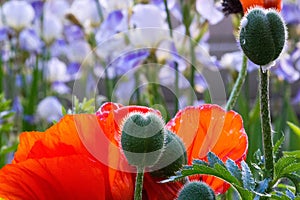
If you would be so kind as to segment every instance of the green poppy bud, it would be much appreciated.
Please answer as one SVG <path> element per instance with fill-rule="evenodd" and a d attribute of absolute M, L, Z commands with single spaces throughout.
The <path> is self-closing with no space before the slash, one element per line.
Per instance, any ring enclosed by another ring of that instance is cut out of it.
<path fill-rule="evenodd" d="M 282 18 L 276 10 L 268 9 L 268 10 L 260 8 L 254 8 L 245 15 L 241 21 L 239 39 L 241 47 L 247 57 L 254 63 L 261 66 L 268 65 L 277 59 L 281 53 L 285 45 L 287 37 L 286 27 L 284 22 Z"/>
<path fill-rule="evenodd" d="M 151 175 L 155 177 L 164 178 L 174 175 L 175 175 L 175 172 L 179 170 L 183 165 L 187 164 L 187 158 L 185 146 L 180 138 L 169 130 L 167 130 L 165 146 L 165 148 L 162 154 L 162 155 L 158 161 L 155 165 L 151 167 Z"/>
<path fill-rule="evenodd" d="M 142 167 L 151 166 L 155 164 L 159 159 L 162 153 L 164 145 L 165 135 L 164 122 L 160 116 L 155 113 L 149 112 L 145 114 L 141 113 L 133 113 L 128 116 L 125 120 L 122 128 L 121 145 L 129 164 L 135 166 Z"/>
<path fill-rule="evenodd" d="M 215 195 L 213 191 L 206 183 L 202 182 L 190 182 L 186 184 L 180 192 L 178 196 L 178 200 L 214 200 L 216 199 Z"/>

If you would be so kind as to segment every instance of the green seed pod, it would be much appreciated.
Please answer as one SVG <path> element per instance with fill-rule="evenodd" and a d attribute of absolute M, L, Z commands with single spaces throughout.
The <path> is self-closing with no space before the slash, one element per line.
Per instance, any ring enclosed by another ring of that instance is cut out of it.
<path fill-rule="evenodd" d="M 174 173 L 179 170 L 183 165 L 187 164 L 187 159 L 186 150 L 184 145 L 182 141 L 178 136 L 171 132 L 171 131 L 167 130 L 165 146 L 165 150 L 163 151 L 162 155 L 156 164 L 149 169 L 153 172 L 151 172 L 152 177 L 165 178 L 176 174 Z"/>
<path fill-rule="evenodd" d="M 269 9 L 269 10 L 264 9 L 260 8 L 252 8 L 243 18 L 241 22 L 240 32 L 239 37 L 241 47 L 245 54 L 251 61 L 260 66 L 267 65 L 271 63 L 278 58 L 284 48 L 287 37 L 286 27 L 284 22 L 282 18 L 276 10 Z"/>
<path fill-rule="evenodd" d="M 155 164 L 159 159 L 162 153 L 164 145 L 165 135 L 164 123 L 161 117 L 154 113 L 149 112 L 145 114 L 141 113 L 134 113 L 130 114 L 124 122 L 122 129 L 121 144 L 122 148 L 127 159 L 129 164 L 135 166 L 142 167 L 151 166 Z"/>
<path fill-rule="evenodd" d="M 206 183 L 202 182 L 190 182 L 186 184 L 180 192 L 178 196 L 178 200 L 214 200 L 216 199 L 215 195 L 213 191 Z"/>

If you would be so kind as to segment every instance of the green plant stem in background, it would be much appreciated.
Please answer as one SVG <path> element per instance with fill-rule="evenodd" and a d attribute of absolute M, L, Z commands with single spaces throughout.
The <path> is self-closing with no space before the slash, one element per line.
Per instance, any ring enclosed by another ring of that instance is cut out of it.
<path fill-rule="evenodd" d="M 244 54 L 243 57 L 243 59 L 241 71 L 240 71 L 237 79 L 235 83 L 226 106 L 226 110 L 228 111 L 233 109 L 237 100 L 238 97 L 241 91 L 242 87 L 247 75 L 247 58 Z"/>
<path fill-rule="evenodd" d="M 104 20 L 102 9 L 102 8 L 99 1 L 97 0 L 95 0 L 95 1 L 97 8 L 98 14 L 102 23 L 103 19 Z"/>
<path fill-rule="evenodd" d="M 260 105 L 261 123 L 263 142 L 263 146 L 265 161 L 265 169 L 266 171 L 265 178 L 273 178 L 274 168 L 273 147 L 272 133 L 271 124 L 270 112 L 269 93 L 269 70 L 263 70 L 261 66 L 260 69 L 260 86 L 259 84 L 260 91 L 259 96 L 260 94 Z"/>
<path fill-rule="evenodd" d="M 142 193 L 143 185 L 144 171 L 144 167 L 137 167 L 137 172 L 135 185 L 135 189 L 134 200 L 142 200 Z"/>
<path fill-rule="evenodd" d="M 190 80 L 190 84 L 192 88 L 190 96 L 190 105 L 193 105 L 194 102 L 193 101 L 194 94 L 195 82 L 195 67 L 196 63 L 195 48 L 194 42 L 192 38 L 191 39 L 190 31 L 187 30 L 187 33 L 189 38 L 190 46 L 191 62 Z"/>
<path fill-rule="evenodd" d="M 179 107 L 179 99 L 178 101 L 179 93 L 179 78 L 178 65 L 175 61 L 175 95 L 174 102 L 175 100 L 174 107 L 174 113 L 176 113 L 178 111 Z M 168 4 L 167 0 L 164 0 L 164 2 L 165 10 L 167 15 L 167 19 L 169 31 L 170 37 L 173 38 L 173 33 L 171 20 L 170 13 L 168 8 Z"/>

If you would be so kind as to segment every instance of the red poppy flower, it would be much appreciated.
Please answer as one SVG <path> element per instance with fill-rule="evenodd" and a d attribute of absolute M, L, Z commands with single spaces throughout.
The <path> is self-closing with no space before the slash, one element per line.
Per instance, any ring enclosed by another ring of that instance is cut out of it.
<path fill-rule="evenodd" d="M 11 199 L 109 199 L 133 199 L 135 173 L 132 173 L 132 167 L 127 164 L 126 160 L 119 147 L 120 125 L 125 116 L 130 112 L 158 112 L 149 108 L 136 106 L 124 106 L 117 104 L 107 103 L 100 108 L 96 115 L 88 114 L 73 115 L 66 116 L 50 128 L 44 132 L 26 132 L 21 134 L 19 146 L 12 163 L 7 165 L 0 170 L 0 198 Z M 174 119 L 166 125 L 181 137 L 186 144 L 189 162 L 194 158 L 205 159 L 206 152 L 213 151 L 225 161 L 228 157 L 238 162 L 245 158 L 247 147 L 247 137 L 243 129 L 241 117 L 233 111 L 226 112 L 216 105 L 207 105 L 199 107 L 190 107 L 178 113 Z M 144 198 L 153 200 L 164 199 L 174 199 L 182 183 L 176 183 L 160 184 L 146 172 L 144 183 Z M 202 179 L 212 186 L 215 191 L 219 192 L 224 183 L 214 177 L 202 176 Z"/>
<path fill-rule="evenodd" d="M 280 0 L 240 0 L 241 3 L 243 7 L 244 12 L 247 12 L 248 9 L 253 7 L 258 6 L 262 7 L 266 9 L 270 8 L 274 8 L 278 10 L 279 11 L 281 11 L 282 5 L 282 1 Z"/>

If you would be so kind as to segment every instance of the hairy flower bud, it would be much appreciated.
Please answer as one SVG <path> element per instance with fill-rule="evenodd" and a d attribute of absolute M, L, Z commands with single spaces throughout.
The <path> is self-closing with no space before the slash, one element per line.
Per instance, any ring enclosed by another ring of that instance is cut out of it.
<path fill-rule="evenodd" d="M 180 192 L 178 196 L 178 200 L 215 200 L 216 198 L 214 193 L 212 189 L 206 184 L 202 182 L 190 182 L 186 184 Z"/>
<path fill-rule="evenodd" d="M 145 114 L 141 113 L 133 113 L 129 115 L 126 119 L 124 123 L 122 128 L 121 145 L 125 155 L 130 165 L 142 167 L 151 166 L 155 164 L 159 159 L 162 153 L 164 145 L 165 135 L 164 123 L 161 117 L 155 113 L 149 112 Z"/>
<path fill-rule="evenodd" d="M 241 22 L 239 39 L 241 47 L 247 57 L 253 62 L 258 65 L 267 65 L 271 63 L 278 58 L 284 48 L 287 37 L 286 27 L 284 22 L 282 18 L 276 10 L 268 9 L 268 10 L 256 7 L 250 10 L 244 17 Z"/>
<path fill-rule="evenodd" d="M 151 175 L 155 177 L 163 178 L 168 177 L 172 175 L 175 175 L 175 172 L 179 170 L 183 165 L 187 164 L 187 159 L 186 150 L 184 145 L 182 141 L 178 136 L 171 132 L 171 131 L 167 130 L 165 146 L 165 148 L 159 160 L 151 169 L 152 170 Z"/>

